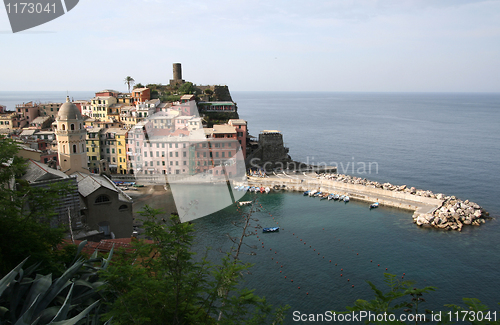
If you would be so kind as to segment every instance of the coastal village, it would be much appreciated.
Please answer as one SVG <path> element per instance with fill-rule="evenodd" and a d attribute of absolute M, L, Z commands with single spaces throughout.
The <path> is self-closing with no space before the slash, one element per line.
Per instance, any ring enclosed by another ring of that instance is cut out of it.
<path fill-rule="evenodd" d="M 56 204 L 60 223 L 68 226 L 73 240 L 89 239 L 96 241 L 130 237 L 136 235 L 134 219 L 133 198 L 142 190 L 139 179 L 162 179 L 163 183 L 191 175 L 202 175 L 211 181 L 224 180 L 238 172 L 235 161 L 239 160 L 245 163 L 248 185 L 264 186 L 279 190 L 304 191 L 314 189 L 327 193 L 342 193 L 358 200 L 379 202 L 383 204 L 415 211 L 413 218 L 417 225 L 449 230 L 461 230 L 464 225 L 481 225 L 489 215 L 476 203 L 409 187 L 378 183 L 352 176 L 336 174 L 336 168 L 311 166 L 295 162 L 290 158 L 281 133 L 276 130 L 261 131 L 258 139 L 249 134 L 247 122 L 239 117 L 236 104 L 232 99 L 227 86 L 197 86 L 182 79 L 181 63 L 173 63 L 173 77 L 167 85 L 137 85 L 126 93 L 108 89 L 96 92 L 94 98 L 87 100 L 74 100 L 67 97 L 65 102 L 53 103 L 28 102 L 16 105 L 15 111 L 8 111 L 0 104 L 0 134 L 13 139 L 18 143 L 20 156 L 28 160 L 28 169 L 23 178 L 30 186 L 41 187 L 56 183 L 68 183 L 74 190 Z M 133 86 L 133 79 L 127 76 L 125 83 Z"/>
<path fill-rule="evenodd" d="M 28 102 L 16 105 L 15 111 L 7 111 L 5 106 L 0 106 L 0 134 L 17 142 L 20 156 L 28 160 L 28 172 L 22 177 L 33 186 L 41 187 L 62 182 L 72 185 L 73 192 L 60 200 L 58 205 L 59 223 L 66 223 L 70 214 L 72 235 L 73 239 L 130 238 L 133 233 L 133 196 L 142 189 L 135 182 L 139 177 L 160 176 L 164 183 L 167 176 L 171 179 L 197 174 L 206 175 L 209 180 L 223 179 L 236 173 L 235 159 L 243 160 L 250 156 L 253 162 L 263 160 L 276 162 L 291 161 L 279 131 L 263 131 L 259 136 L 259 141 L 248 133 L 247 122 L 239 118 L 236 104 L 232 99 L 227 86 L 196 86 L 182 79 L 181 63 L 173 63 L 173 77 L 167 85 L 137 85 L 127 93 L 108 89 L 96 92 L 91 100 L 74 100 L 67 97 L 65 102 L 53 103 Z M 133 84 L 133 79 L 129 76 L 125 80 L 129 87 Z"/>

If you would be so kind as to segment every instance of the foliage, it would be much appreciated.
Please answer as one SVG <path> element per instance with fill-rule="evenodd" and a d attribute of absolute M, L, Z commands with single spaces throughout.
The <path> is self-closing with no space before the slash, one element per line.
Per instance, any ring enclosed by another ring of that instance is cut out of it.
<path fill-rule="evenodd" d="M 377 314 L 383 314 L 392 315 L 404 308 L 404 312 L 415 315 L 419 313 L 419 305 L 425 301 L 421 296 L 425 293 L 435 290 L 435 287 L 429 286 L 421 289 L 413 288 L 414 282 L 407 280 L 403 281 L 396 279 L 396 275 L 384 273 L 385 281 L 386 285 L 389 287 L 389 291 L 385 293 L 378 289 L 374 284 L 367 280 L 367 282 L 375 294 L 375 298 L 369 301 L 360 299 L 356 300 L 354 306 L 350 307 L 351 306 L 346 307 L 347 311 L 342 313 L 358 312 L 363 311 L 370 311 Z M 377 324 L 401 324 L 396 316 L 396 321 L 392 322 L 388 320 L 374 321 L 366 320 L 365 323 L 368 324 L 372 323 Z"/>
<path fill-rule="evenodd" d="M 214 92 L 210 89 L 208 88 L 204 90 L 204 93 L 211 96 L 213 93 Z"/>
<path fill-rule="evenodd" d="M 81 250 L 87 241 L 80 243 L 74 261 L 59 278 L 52 280 L 52 274 L 44 275 L 37 274 L 33 277 L 37 264 L 23 270 L 22 268 L 28 257 L 0 280 L 0 324 L 40 324 L 69 325 L 77 323 L 85 318 L 89 324 L 99 324 L 100 294 L 97 289 L 105 284 L 100 281 L 97 272 L 107 267 L 111 258 L 113 249 L 106 259 L 97 258 L 97 250 L 89 260 L 77 259 Z M 93 315 L 89 314 L 95 310 Z"/>
<path fill-rule="evenodd" d="M 452 304 L 447 304 L 444 306 L 451 308 L 451 311 L 443 312 L 441 314 L 441 321 L 437 324 L 451 324 L 460 323 L 467 321 L 471 324 L 477 325 L 488 324 L 495 325 L 495 324 L 499 325 L 500 321 L 497 314 L 493 314 L 493 311 L 485 305 L 481 303 L 481 301 L 475 298 L 463 298 L 463 301 L 467 308 Z"/>
<path fill-rule="evenodd" d="M 10 180 L 23 174 L 26 168 L 24 160 L 14 155 L 18 151 L 16 143 L 8 139 L 0 138 L 0 163 L 4 166 L 0 170 L 0 275 L 4 275 L 24 260 L 26 256 L 31 256 L 26 266 L 39 262 L 43 262 L 40 269 L 44 272 L 59 274 L 64 270 L 64 264 L 71 261 L 75 248 L 69 247 L 61 251 L 55 249 L 62 239 L 65 231 L 60 227 L 53 228 L 50 224 L 55 215 L 54 204 L 58 197 L 70 190 L 69 186 L 64 184 L 56 184 L 46 188 L 37 188 L 29 186 L 25 181 L 16 178 L 14 183 L 18 184 L 13 188 L 9 187 Z"/>
<path fill-rule="evenodd" d="M 277 309 L 273 316 L 271 306 L 267 304 L 266 300 L 255 295 L 252 290 L 241 289 L 239 284 L 240 273 L 248 269 L 250 265 L 234 260 L 228 253 L 222 260 L 221 265 L 215 265 L 204 258 L 199 262 L 194 261 L 191 249 L 193 238 L 193 226 L 188 223 L 180 223 L 178 216 L 172 215 L 169 220 L 162 219 L 158 222 L 156 217 L 161 211 L 147 207 L 140 213 L 144 218 L 145 234 L 154 241 L 154 245 L 139 241 L 133 244 L 134 251 L 122 252 L 102 275 L 108 283 L 107 289 L 117 300 L 111 305 L 105 319 L 112 317 L 115 324 L 271 324 L 274 317 L 275 324 L 281 324 L 285 308 Z M 220 321 L 216 321 L 220 312 L 222 316 Z"/>
<path fill-rule="evenodd" d="M 133 88 L 135 89 L 138 88 L 144 88 L 145 86 L 141 83 L 136 83 Z"/>
<path fill-rule="evenodd" d="M 181 96 L 179 95 L 170 95 L 166 94 L 162 96 L 161 99 L 162 102 L 175 102 L 180 100 Z"/>
<path fill-rule="evenodd" d="M 178 88 L 178 93 L 183 94 L 181 95 L 188 94 L 193 94 L 196 90 L 196 89 L 192 82 L 187 82 L 183 84 Z"/>
<path fill-rule="evenodd" d="M 128 91 L 130 94 L 130 89 L 131 85 L 133 85 L 135 81 L 131 76 L 127 76 L 124 80 L 124 82 L 128 87 Z"/>

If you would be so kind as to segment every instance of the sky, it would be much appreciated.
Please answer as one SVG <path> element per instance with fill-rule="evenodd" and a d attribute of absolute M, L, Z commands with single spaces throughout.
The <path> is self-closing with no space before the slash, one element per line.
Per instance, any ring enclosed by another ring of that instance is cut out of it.
<path fill-rule="evenodd" d="M 4 91 L 41 90 L 97 91 L 105 88 L 126 91 L 125 77 L 130 76 L 142 84 L 155 83 L 167 84 L 172 77 L 172 62 L 182 62 L 183 79 L 198 84 L 228 85 L 231 91 L 343 91 L 384 92 L 500 92 L 500 1 L 466 0 L 253 0 L 134 0 L 80 0 L 76 7 L 57 19 L 23 32 L 12 33 L 6 11 L 0 8 L 0 89 Z"/>

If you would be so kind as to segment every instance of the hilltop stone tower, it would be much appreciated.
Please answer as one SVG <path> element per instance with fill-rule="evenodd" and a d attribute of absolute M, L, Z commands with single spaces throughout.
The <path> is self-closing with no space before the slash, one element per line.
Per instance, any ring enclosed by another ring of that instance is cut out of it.
<path fill-rule="evenodd" d="M 84 121 L 80 112 L 76 105 L 71 103 L 68 96 L 65 103 L 61 105 L 56 120 L 57 126 L 56 133 L 56 137 L 58 145 L 58 158 L 61 171 L 69 175 L 75 172 L 89 173 L 87 165 L 86 142 L 86 131 L 84 127 Z"/>
<path fill-rule="evenodd" d="M 185 83 L 185 82 L 182 78 L 182 70 L 181 63 L 173 63 L 173 79 L 170 80 L 170 85 L 172 86 Z"/>

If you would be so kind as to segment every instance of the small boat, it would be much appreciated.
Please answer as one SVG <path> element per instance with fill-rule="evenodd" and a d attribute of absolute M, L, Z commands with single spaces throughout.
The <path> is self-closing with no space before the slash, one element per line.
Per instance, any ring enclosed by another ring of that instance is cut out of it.
<path fill-rule="evenodd" d="M 322 192 L 316 192 L 314 195 L 314 197 L 317 197 L 322 195 Z"/>
<path fill-rule="evenodd" d="M 253 202 L 251 201 L 240 201 L 237 203 L 241 206 L 244 206 L 249 205 Z"/>
<path fill-rule="evenodd" d="M 331 194 L 329 194 L 327 198 L 328 198 L 329 201 L 333 199 L 334 195 L 333 193 Z"/>
<path fill-rule="evenodd" d="M 380 203 L 376 202 L 374 204 L 373 202 L 370 206 L 370 209 L 375 208 L 376 208 L 380 205 L 378 204 Z"/>
<path fill-rule="evenodd" d="M 335 200 L 339 200 L 339 195 L 337 194 L 335 194 L 333 198 Z"/>
<path fill-rule="evenodd" d="M 326 193 L 323 194 L 319 197 L 321 197 L 320 200 L 324 200 L 328 198 L 328 194 Z"/>
<path fill-rule="evenodd" d="M 263 228 L 263 233 L 270 232 L 279 232 L 279 227 L 270 227 L 266 228 Z"/>
<path fill-rule="evenodd" d="M 344 198 L 344 202 L 347 202 L 345 203 L 349 202 L 350 199 L 349 196 L 345 196 Z"/>
<path fill-rule="evenodd" d="M 341 195 L 339 198 L 340 201 L 343 201 L 345 197 L 345 195 Z"/>
<path fill-rule="evenodd" d="M 250 189 L 250 186 L 245 186 L 243 190 L 246 192 L 247 191 Z"/>
<path fill-rule="evenodd" d="M 262 193 L 266 190 L 265 189 L 264 187 L 260 187 L 259 191 L 260 189 L 260 193 Z"/>
<path fill-rule="evenodd" d="M 304 192 L 303 195 L 304 196 L 308 196 L 310 192 L 309 190 L 308 190 Z"/>
<path fill-rule="evenodd" d="M 268 187 L 265 188 L 265 192 L 267 195 L 270 191 L 270 188 Z"/>
<path fill-rule="evenodd" d="M 315 190 L 313 190 L 308 193 L 308 194 L 310 197 L 314 196 L 314 194 L 318 191 Z"/>
<path fill-rule="evenodd" d="M 239 187 L 241 186 L 234 186 L 234 190 L 239 190 Z"/>

